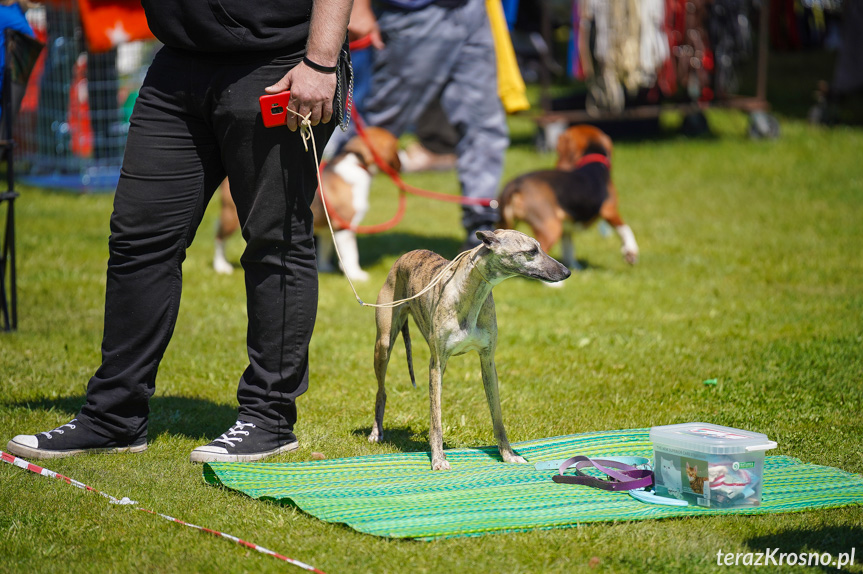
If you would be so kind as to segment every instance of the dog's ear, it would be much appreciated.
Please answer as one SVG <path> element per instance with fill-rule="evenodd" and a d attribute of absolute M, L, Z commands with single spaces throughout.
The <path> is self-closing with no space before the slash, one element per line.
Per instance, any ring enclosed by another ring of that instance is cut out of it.
<path fill-rule="evenodd" d="M 476 236 L 486 247 L 491 248 L 500 244 L 500 240 L 493 231 L 480 230 L 476 232 Z"/>

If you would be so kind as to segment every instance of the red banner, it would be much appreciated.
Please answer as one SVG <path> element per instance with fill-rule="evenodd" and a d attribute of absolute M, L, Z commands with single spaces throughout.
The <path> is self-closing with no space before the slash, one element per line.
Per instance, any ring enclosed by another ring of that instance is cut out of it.
<path fill-rule="evenodd" d="M 78 0 L 80 12 L 88 50 L 95 53 L 107 51 L 123 43 L 140 40 L 149 40 L 154 38 L 147 24 L 145 14 L 140 2 L 136 0 Z"/>

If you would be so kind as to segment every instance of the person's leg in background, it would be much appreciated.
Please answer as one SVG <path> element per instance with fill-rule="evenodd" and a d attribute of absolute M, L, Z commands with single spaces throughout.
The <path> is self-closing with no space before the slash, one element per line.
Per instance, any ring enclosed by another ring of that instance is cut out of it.
<path fill-rule="evenodd" d="M 460 48 L 449 79 L 441 94 L 441 106 L 460 138 L 456 147 L 457 167 L 463 195 L 470 198 L 493 200 L 498 195 L 505 151 L 509 143 L 505 114 L 497 92 L 496 62 L 493 42 L 483 0 L 468 0 L 467 4 L 452 13 L 451 17 L 468 27 L 467 40 Z M 479 241 L 475 236 L 475 231 L 493 229 L 498 219 L 496 210 L 487 206 L 464 206 L 462 223 L 467 232 L 464 248 L 475 247 Z"/>
<path fill-rule="evenodd" d="M 433 171 L 455 169 L 457 158 L 455 152 L 459 139 L 459 135 L 450 123 L 441 106 L 439 96 L 432 99 L 429 105 L 416 121 L 414 132 L 418 141 L 410 143 L 400 155 L 403 172 Z"/>
<path fill-rule="evenodd" d="M 447 28 L 442 26 L 447 10 L 434 4 L 424 9 L 414 12 L 383 12 L 377 20 L 386 46 L 374 54 L 371 89 L 366 101 L 366 120 L 369 125 L 386 129 L 398 137 L 413 126 L 435 96 L 440 93 L 454 63 L 458 46 L 464 42 L 463 31 L 454 27 Z"/>
<path fill-rule="evenodd" d="M 387 47 L 376 53 L 371 92 L 367 101 L 367 119 L 369 124 L 387 129 L 398 136 L 415 123 L 437 95 L 441 93 L 441 106 L 460 137 L 457 147 L 459 177 L 463 196 L 492 199 L 496 197 L 504 152 L 508 144 L 505 117 L 497 94 L 496 73 L 493 45 L 483 2 L 479 0 L 471 0 L 463 7 L 452 9 L 431 5 L 416 12 L 384 12 L 377 20 Z M 470 238 L 480 228 L 491 228 L 497 219 L 495 210 L 487 207 L 472 206 L 465 209 L 462 222 Z M 477 62 L 465 62 L 471 58 L 478 58 Z M 489 150 L 481 150 L 480 146 L 489 146 Z"/>

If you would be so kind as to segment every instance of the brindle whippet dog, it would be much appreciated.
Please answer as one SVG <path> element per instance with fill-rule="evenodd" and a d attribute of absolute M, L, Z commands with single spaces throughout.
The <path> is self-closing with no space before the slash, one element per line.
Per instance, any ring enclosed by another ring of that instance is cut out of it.
<path fill-rule="evenodd" d="M 443 450 L 441 407 L 442 380 L 449 358 L 475 349 L 480 355 L 483 383 L 492 418 L 494 433 L 501 456 L 505 462 L 524 463 L 524 459 L 513 452 L 507 438 L 502 417 L 494 358 L 497 336 L 497 325 L 492 290 L 495 285 L 513 276 L 523 276 L 549 282 L 558 282 L 570 276 L 570 271 L 563 265 L 543 252 L 536 240 L 515 230 L 477 231 L 482 243 L 457 261 L 436 286 L 417 298 L 393 307 L 377 308 L 376 313 L 377 334 L 374 365 L 378 383 L 374 423 L 369 439 L 371 443 L 383 440 L 383 420 L 386 400 L 385 379 L 392 348 L 399 331 L 403 334 L 411 380 L 415 384 L 407 316 L 412 316 L 429 345 L 431 354 L 429 371 L 431 463 L 434 470 L 450 469 Z M 387 304 L 413 296 L 424 289 L 450 262 L 438 254 L 425 250 L 416 250 L 403 255 L 394 264 L 378 296 L 377 304 Z"/>

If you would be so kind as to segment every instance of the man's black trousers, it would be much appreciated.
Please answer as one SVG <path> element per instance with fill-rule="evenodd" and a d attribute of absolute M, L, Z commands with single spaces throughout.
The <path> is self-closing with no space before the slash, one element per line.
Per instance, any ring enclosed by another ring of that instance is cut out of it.
<path fill-rule="evenodd" d="M 304 150 L 299 131 L 291 132 L 285 127 L 263 128 L 258 100 L 266 86 L 272 85 L 300 61 L 302 55 L 244 54 L 203 55 L 165 47 L 156 55 L 135 104 L 110 226 L 102 363 L 88 385 L 87 400 L 78 417 L 80 423 L 105 437 L 135 439 L 146 435 L 150 397 L 154 394 L 157 369 L 172 335 L 179 309 L 182 280 L 181 266 L 211 197 L 227 174 L 247 246 L 242 256 L 247 296 L 248 322 L 247 339 L 249 362 L 238 383 L 239 418 L 273 432 L 292 430 L 296 419 L 295 399 L 308 388 L 308 347 L 315 320 L 318 290 L 311 205 L 317 186 L 313 154 Z M 322 150 L 334 127 L 332 123 L 314 128 L 318 150 Z"/>

